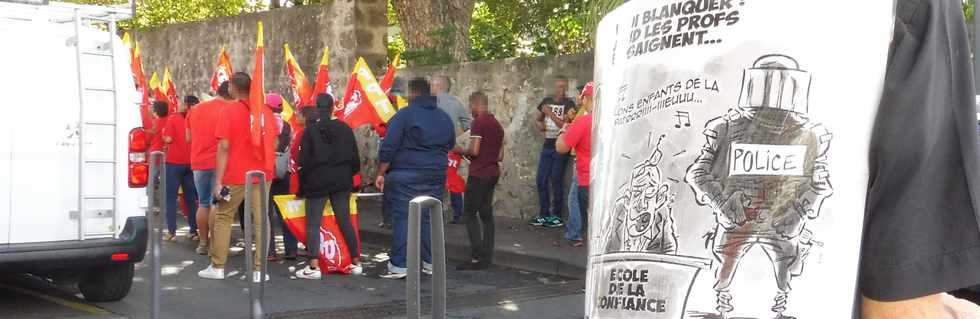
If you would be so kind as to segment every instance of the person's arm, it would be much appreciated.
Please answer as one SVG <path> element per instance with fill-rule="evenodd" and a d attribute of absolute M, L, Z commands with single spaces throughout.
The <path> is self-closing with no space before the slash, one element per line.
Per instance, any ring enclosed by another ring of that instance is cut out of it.
<path fill-rule="evenodd" d="M 459 123 L 460 121 L 461 128 L 460 128 L 463 132 L 471 130 L 471 126 L 473 119 L 471 112 L 464 107 L 461 102 L 457 101 L 460 112 Z"/>
<path fill-rule="evenodd" d="M 562 129 L 562 131 L 556 139 L 556 151 L 561 154 L 568 154 L 581 140 L 583 136 L 580 126 L 582 122 L 581 121 L 575 122 Z"/>
<path fill-rule="evenodd" d="M 191 123 L 195 113 L 196 108 L 193 109 L 189 111 L 188 111 L 186 120 L 185 133 L 185 139 L 189 144 L 191 141 L 192 134 L 191 127 Z"/>
<path fill-rule="evenodd" d="M 352 131 L 350 131 L 350 139 L 352 143 L 351 171 L 354 176 L 359 173 L 361 169 L 361 165 L 358 145 Z"/>
<path fill-rule="evenodd" d="M 391 120 L 386 130 L 386 135 L 379 147 L 379 162 L 391 163 L 393 160 L 397 151 L 401 148 L 404 136 L 404 124 L 401 117 L 397 113 Z"/>
<path fill-rule="evenodd" d="M 538 115 L 537 113 L 535 124 L 536 124 L 536 128 L 541 132 L 545 132 L 546 130 L 544 108 L 545 110 L 545 103 L 544 99 L 538 106 L 537 111 L 538 109 Z"/>
<path fill-rule="evenodd" d="M 226 139 L 220 139 L 217 146 L 216 159 L 216 165 L 214 173 L 214 178 L 213 182 L 214 188 L 212 191 L 215 198 L 221 198 L 220 193 L 223 186 L 222 182 L 226 169 L 228 160 L 229 148 L 229 141 Z"/>
<path fill-rule="evenodd" d="M 318 134 L 316 126 L 311 126 L 307 127 L 299 142 L 299 148 L 296 160 L 298 177 L 297 180 L 299 184 L 298 187 L 297 197 L 301 198 L 305 196 L 305 191 L 304 184 L 306 184 L 307 175 L 312 167 L 313 159 L 313 138 L 311 134 Z"/>
<path fill-rule="evenodd" d="M 384 192 L 385 178 L 385 174 L 389 168 L 390 163 L 386 162 L 382 162 L 379 164 L 378 173 L 375 182 L 375 186 L 379 191 Z"/>
<path fill-rule="evenodd" d="M 471 136 L 469 147 L 464 149 L 459 147 L 456 147 L 457 152 L 461 155 L 465 157 L 473 158 L 478 157 L 480 153 L 481 141 L 481 137 L 477 136 Z"/>
<path fill-rule="evenodd" d="M 865 228 L 862 246 L 860 283 L 862 298 L 862 313 L 864 319 L 980 318 L 977 308 L 953 312 L 943 301 L 940 292 L 956 290 L 980 281 L 980 242 L 978 233 L 976 191 L 980 177 L 980 164 L 974 114 L 976 110 L 969 41 L 960 1 L 897 1 L 896 6 L 896 23 L 883 92 L 870 143 L 870 173 L 867 191 Z"/>
<path fill-rule="evenodd" d="M 505 153 L 506 142 L 504 141 L 502 141 L 500 151 L 498 155 L 498 163 L 504 161 Z"/>
<path fill-rule="evenodd" d="M 695 200 L 698 204 L 707 206 L 713 209 L 718 209 L 722 201 L 723 186 L 720 180 L 711 173 L 714 162 L 718 159 L 718 151 L 721 145 L 718 140 L 718 135 L 724 133 L 718 131 L 723 129 L 724 124 L 721 119 L 716 119 L 708 122 L 704 134 L 706 141 L 702 148 L 699 156 L 695 159 L 694 163 L 688 170 L 685 177 L 685 181 L 690 185 L 695 194 Z"/>
<path fill-rule="evenodd" d="M 226 170 L 230 145 L 229 138 L 231 135 L 231 122 L 222 111 L 217 117 L 214 137 L 218 140 L 216 155 L 216 164 L 214 172 L 213 188 L 212 191 L 215 199 L 221 199 L 220 193 L 223 186 L 223 179 Z"/>

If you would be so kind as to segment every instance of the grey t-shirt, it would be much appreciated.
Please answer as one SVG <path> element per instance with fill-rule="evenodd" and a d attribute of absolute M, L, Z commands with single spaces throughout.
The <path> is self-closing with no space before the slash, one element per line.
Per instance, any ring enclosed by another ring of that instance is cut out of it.
<path fill-rule="evenodd" d="M 470 125 L 472 121 L 472 113 L 464 107 L 460 100 L 453 96 L 446 93 L 444 93 L 437 96 L 437 107 L 447 113 L 453 121 L 456 131 L 467 131 L 470 129 Z"/>
<path fill-rule="evenodd" d="M 870 170 L 860 277 L 860 292 L 872 299 L 886 301 L 903 300 L 957 289 L 980 283 L 980 234 L 977 205 L 980 201 L 980 162 L 976 129 L 974 83 L 969 44 L 960 0 L 904 0 L 897 2 L 895 29 L 888 65 L 884 91 L 875 123 L 871 146 Z"/>

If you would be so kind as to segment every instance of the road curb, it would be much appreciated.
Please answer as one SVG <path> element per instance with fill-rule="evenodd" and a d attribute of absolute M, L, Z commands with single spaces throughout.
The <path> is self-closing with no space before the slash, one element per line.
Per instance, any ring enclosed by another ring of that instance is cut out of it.
<path fill-rule="evenodd" d="M 501 266 L 559 276 L 578 279 L 585 279 L 586 270 L 584 267 L 553 258 L 524 253 L 499 248 L 494 251 L 494 264 Z M 392 234 L 374 229 L 362 229 L 360 231 L 360 237 L 362 241 L 375 245 L 389 246 L 392 240 Z M 446 241 L 446 253 L 449 260 L 462 262 L 469 259 L 469 244 L 452 241 Z M 448 268 L 453 269 L 452 263 Z"/>

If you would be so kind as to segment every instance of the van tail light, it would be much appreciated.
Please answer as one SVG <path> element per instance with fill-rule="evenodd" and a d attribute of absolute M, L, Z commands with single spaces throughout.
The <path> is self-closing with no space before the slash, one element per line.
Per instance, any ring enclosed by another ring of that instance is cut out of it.
<path fill-rule="evenodd" d="M 128 149 L 128 183 L 130 188 L 142 188 L 147 186 L 149 178 L 149 166 L 147 160 L 147 153 L 149 146 L 147 135 L 143 128 L 134 128 L 129 132 Z"/>

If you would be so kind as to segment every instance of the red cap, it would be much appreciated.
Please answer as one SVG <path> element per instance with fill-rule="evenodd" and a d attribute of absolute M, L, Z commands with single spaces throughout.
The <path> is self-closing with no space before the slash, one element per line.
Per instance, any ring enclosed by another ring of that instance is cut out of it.
<path fill-rule="evenodd" d="M 594 82 L 588 82 L 583 88 L 581 95 L 585 97 L 593 97 L 594 91 Z"/>

